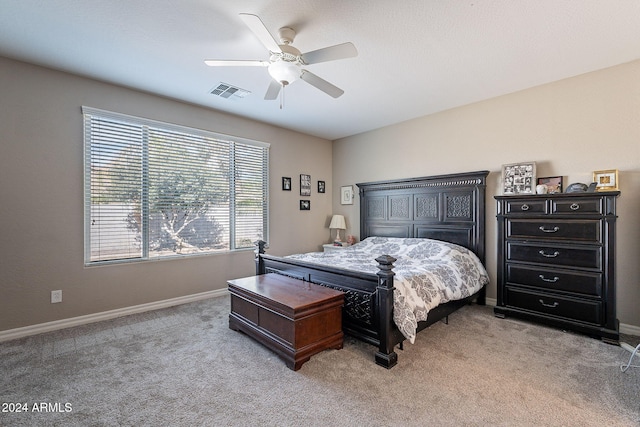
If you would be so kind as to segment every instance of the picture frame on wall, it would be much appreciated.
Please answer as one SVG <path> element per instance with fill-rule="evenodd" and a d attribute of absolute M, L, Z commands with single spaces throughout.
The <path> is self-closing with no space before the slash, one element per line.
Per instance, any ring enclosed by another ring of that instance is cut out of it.
<path fill-rule="evenodd" d="M 325 181 L 318 181 L 318 185 L 317 189 L 318 193 L 325 193 Z"/>
<path fill-rule="evenodd" d="M 341 204 L 344 205 L 348 205 L 353 204 L 353 186 L 342 186 L 341 189 Z"/>
<path fill-rule="evenodd" d="M 612 169 L 608 170 L 601 170 L 593 172 L 593 180 L 596 184 L 596 191 L 615 191 L 619 190 L 618 171 L 617 169 Z"/>
<path fill-rule="evenodd" d="M 307 174 L 300 174 L 300 195 L 303 196 L 310 196 L 311 194 L 311 176 Z"/>
<path fill-rule="evenodd" d="M 282 177 L 282 190 L 285 191 L 291 191 L 292 185 L 291 177 Z"/>
<path fill-rule="evenodd" d="M 300 210 L 310 210 L 310 200 L 300 200 Z"/>
<path fill-rule="evenodd" d="M 537 179 L 537 185 L 545 185 L 547 188 L 547 193 L 552 194 L 559 193 L 563 193 L 563 176 L 556 176 L 554 177 L 541 177 Z"/>
<path fill-rule="evenodd" d="M 535 162 L 523 162 L 503 165 L 502 168 L 503 194 L 506 195 L 531 194 L 535 194 L 536 178 L 536 166 Z"/>

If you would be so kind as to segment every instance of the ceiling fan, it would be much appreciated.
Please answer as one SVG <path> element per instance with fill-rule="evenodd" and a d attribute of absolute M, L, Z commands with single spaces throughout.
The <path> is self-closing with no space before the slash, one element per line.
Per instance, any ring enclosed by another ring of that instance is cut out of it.
<path fill-rule="evenodd" d="M 280 28 L 279 33 L 280 44 L 276 41 L 258 16 L 244 13 L 239 16 L 270 53 L 269 61 L 261 60 L 204 60 L 205 64 L 212 66 L 250 66 L 267 67 L 269 73 L 273 78 L 264 97 L 265 100 L 273 100 L 277 98 L 279 93 L 284 92 L 284 87 L 299 79 L 303 80 L 334 98 L 341 96 L 345 91 L 303 68 L 302 66 L 357 56 L 357 51 L 354 45 L 349 42 L 303 53 L 291 45 L 296 34 L 293 29 L 286 27 Z"/>

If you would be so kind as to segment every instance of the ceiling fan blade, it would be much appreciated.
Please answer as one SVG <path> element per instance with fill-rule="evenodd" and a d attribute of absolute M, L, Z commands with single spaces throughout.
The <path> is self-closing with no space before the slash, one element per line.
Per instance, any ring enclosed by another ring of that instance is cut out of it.
<path fill-rule="evenodd" d="M 204 60 L 205 64 L 209 66 L 253 66 L 268 67 L 270 61 L 252 60 Z"/>
<path fill-rule="evenodd" d="M 326 93 L 334 98 L 340 97 L 344 92 L 343 90 L 337 87 L 323 79 L 312 73 L 303 69 L 300 78 L 318 89 Z"/>
<path fill-rule="evenodd" d="M 270 84 L 265 95 L 264 99 L 267 100 L 276 100 L 281 89 L 282 85 L 276 81 L 272 79 L 271 78 Z"/>
<path fill-rule="evenodd" d="M 272 52 L 276 52 L 280 53 L 282 51 L 277 42 L 271 34 L 258 16 L 250 14 L 241 13 L 240 16 L 245 23 L 267 49 Z"/>
<path fill-rule="evenodd" d="M 357 56 L 358 52 L 353 43 L 349 42 L 332 46 L 316 50 L 302 54 L 301 57 L 304 63 L 308 65 L 322 62 L 353 57 Z"/>

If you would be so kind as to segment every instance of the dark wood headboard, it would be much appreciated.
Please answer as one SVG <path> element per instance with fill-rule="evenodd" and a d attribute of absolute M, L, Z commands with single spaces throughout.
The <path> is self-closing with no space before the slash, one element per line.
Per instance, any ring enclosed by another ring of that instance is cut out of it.
<path fill-rule="evenodd" d="M 355 184 L 359 187 L 360 199 L 360 239 L 371 236 L 430 238 L 455 243 L 471 249 L 484 264 L 485 258 L 485 198 L 486 178 L 489 171 L 474 172 L 364 183 Z"/>

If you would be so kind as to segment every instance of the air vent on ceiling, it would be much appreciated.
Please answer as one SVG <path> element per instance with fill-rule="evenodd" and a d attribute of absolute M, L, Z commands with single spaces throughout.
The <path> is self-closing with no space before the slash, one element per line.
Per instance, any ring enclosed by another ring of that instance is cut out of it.
<path fill-rule="evenodd" d="M 226 83 L 221 83 L 209 92 L 212 94 L 226 99 L 244 98 L 250 94 L 251 92 L 247 90 L 236 87 Z"/>

